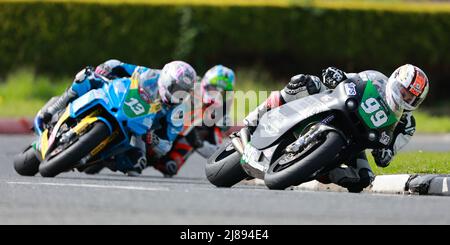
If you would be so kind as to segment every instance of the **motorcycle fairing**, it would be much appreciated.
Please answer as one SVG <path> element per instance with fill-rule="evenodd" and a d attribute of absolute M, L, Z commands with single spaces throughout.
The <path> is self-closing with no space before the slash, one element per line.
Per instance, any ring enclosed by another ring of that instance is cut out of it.
<path fill-rule="evenodd" d="M 130 105 L 130 107 L 143 105 L 143 103 L 136 92 L 137 88 L 137 81 L 125 78 L 115 80 L 101 88 L 92 90 L 77 99 L 70 104 L 70 117 L 75 118 L 86 111 L 94 107 L 99 105 L 104 108 L 115 117 L 122 131 L 126 132 L 129 131 L 136 135 L 142 135 L 148 131 L 151 127 L 156 113 L 160 110 L 160 106 L 158 102 L 153 103 L 147 107 L 145 107 L 145 112 L 138 116 L 125 113 L 125 108 Z M 127 104 L 129 99 L 134 99 L 135 103 L 131 105 Z M 128 129 L 123 128 L 124 122 L 126 122 L 126 128 Z M 123 111 L 119 109 L 123 107 Z"/>
<path fill-rule="evenodd" d="M 338 99 L 332 96 L 327 92 L 325 93 L 312 95 L 287 103 L 268 112 L 263 115 L 257 128 L 251 138 L 251 142 L 254 147 L 260 150 L 267 148 L 271 145 L 285 133 L 300 122 L 314 115 L 328 111 L 339 102 Z"/>
<path fill-rule="evenodd" d="M 63 113 L 54 127 L 51 134 L 49 136 L 49 130 L 47 129 L 46 128 L 40 137 L 40 142 L 39 146 L 41 154 L 42 159 L 45 159 L 47 152 L 50 147 L 54 142 L 54 140 L 58 131 L 61 126 L 67 119 L 70 115 L 67 107 L 64 113 Z"/>
<path fill-rule="evenodd" d="M 70 110 L 68 106 L 65 111 L 58 120 L 53 129 L 50 135 L 48 129 L 43 132 L 40 138 L 40 142 L 39 146 L 42 160 L 43 158 L 44 160 L 49 150 L 55 141 L 56 136 L 64 122 L 70 117 Z M 97 111 L 94 111 L 88 115 L 81 120 L 72 130 L 78 135 L 79 135 L 90 125 L 97 121 L 103 121 L 108 127 L 112 134 L 112 128 L 109 122 L 105 119 L 101 117 L 97 116 Z"/>
<path fill-rule="evenodd" d="M 95 155 L 100 152 L 112 141 L 119 135 L 124 136 L 122 140 L 107 150 L 107 152 L 103 152 L 102 156 L 107 156 L 125 151 L 130 147 L 129 142 L 128 132 L 138 135 L 144 134 L 152 126 L 153 120 L 160 108 L 158 103 L 151 103 L 143 114 L 130 117 L 123 111 L 127 105 L 126 104 L 127 99 L 132 99 L 139 100 L 139 94 L 134 93 L 137 89 L 137 81 L 127 78 L 115 80 L 98 89 L 94 89 L 81 96 L 69 104 L 65 112 L 61 115 L 51 133 L 46 129 L 41 136 L 39 148 L 43 160 L 48 153 L 61 126 L 66 121 L 70 118 L 77 118 L 81 119 L 73 129 L 75 133 L 79 134 L 90 125 L 99 120 L 103 121 L 109 127 L 111 135 L 92 150 L 91 155 Z M 98 107 L 104 108 L 112 117 L 104 118 L 99 112 Z M 118 124 L 112 124 L 109 120 L 114 117 Z M 83 115 L 86 111 L 90 114 Z M 118 128 L 113 128 L 113 126 L 118 126 Z"/>

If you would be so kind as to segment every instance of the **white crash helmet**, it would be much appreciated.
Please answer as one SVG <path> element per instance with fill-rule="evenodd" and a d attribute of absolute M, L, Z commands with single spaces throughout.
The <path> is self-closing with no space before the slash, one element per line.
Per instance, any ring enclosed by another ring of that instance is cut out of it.
<path fill-rule="evenodd" d="M 395 103 L 399 107 L 404 109 L 410 111 L 417 109 L 427 96 L 429 88 L 429 81 L 425 73 L 419 68 L 413 65 L 407 64 L 396 69 L 389 78 L 386 87 L 386 93 L 387 99 Z"/>
<path fill-rule="evenodd" d="M 161 71 L 160 76 L 158 80 L 158 87 L 159 93 L 161 97 L 162 102 L 169 104 L 178 104 L 182 102 L 192 91 L 197 77 L 196 72 L 188 63 L 181 61 L 172 61 L 164 66 Z M 178 94 L 174 93 L 181 92 Z"/>

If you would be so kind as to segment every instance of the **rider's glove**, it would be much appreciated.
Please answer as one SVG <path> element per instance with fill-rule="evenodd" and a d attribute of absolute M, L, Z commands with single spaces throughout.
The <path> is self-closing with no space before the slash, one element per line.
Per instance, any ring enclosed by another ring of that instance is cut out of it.
<path fill-rule="evenodd" d="M 120 75 L 118 74 L 114 74 L 117 72 L 113 71 L 116 68 L 120 68 L 123 63 L 120 61 L 115 59 L 111 59 L 99 65 L 95 68 L 95 73 L 103 76 L 109 79 L 113 79 L 116 77 L 124 77 L 121 75 L 126 75 L 124 74 Z"/>
<path fill-rule="evenodd" d="M 338 84 L 346 79 L 348 79 L 347 78 L 344 72 L 341 70 L 337 68 L 333 67 L 329 67 L 323 70 L 322 71 L 323 81 L 324 85 L 331 89 L 334 89 Z"/>
<path fill-rule="evenodd" d="M 87 66 L 87 67 L 83 69 L 79 72 L 76 75 L 74 81 L 75 83 L 79 83 L 82 82 L 87 79 L 95 79 L 95 77 L 93 77 L 94 72 L 93 67 Z"/>
<path fill-rule="evenodd" d="M 149 131 L 144 137 L 144 142 L 149 146 L 154 146 L 158 144 L 159 142 L 159 138 L 153 131 Z"/>
<path fill-rule="evenodd" d="M 415 119 L 412 114 L 412 112 L 405 112 L 402 116 L 399 122 L 397 127 L 400 127 L 401 131 L 402 134 L 412 136 L 414 135 L 416 128 L 416 123 Z"/>
<path fill-rule="evenodd" d="M 95 73 L 111 79 L 112 78 L 111 74 L 112 70 L 111 67 L 105 64 L 102 64 L 98 66 L 95 69 Z"/>
<path fill-rule="evenodd" d="M 162 157 L 167 154 L 170 150 L 172 146 L 172 143 L 167 140 L 159 138 L 154 132 L 148 132 L 145 137 L 145 143 L 147 144 L 147 148 L 150 148 L 154 155 L 152 156 L 158 159 Z"/>
<path fill-rule="evenodd" d="M 307 90 L 310 95 L 315 94 L 320 92 L 321 86 L 321 82 L 319 77 L 310 75 L 309 74 L 308 79 L 306 85 Z"/>
<path fill-rule="evenodd" d="M 383 168 L 387 167 L 390 163 L 393 157 L 393 151 L 389 149 L 376 149 L 372 151 L 372 155 L 374 158 L 376 165 Z"/>
<path fill-rule="evenodd" d="M 311 75 L 300 74 L 293 76 L 288 84 L 285 88 L 284 91 L 288 94 L 294 95 L 298 93 L 306 87 L 307 90 L 309 94 L 314 94 L 319 92 L 320 91 L 321 83 L 319 78 L 315 76 Z"/>

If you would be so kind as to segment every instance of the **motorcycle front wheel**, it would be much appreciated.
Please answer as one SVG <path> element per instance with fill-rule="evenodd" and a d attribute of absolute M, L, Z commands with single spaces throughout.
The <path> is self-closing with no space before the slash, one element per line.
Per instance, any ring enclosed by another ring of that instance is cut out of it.
<path fill-rule="evenodd" d="M 109 130 L 106 124 L 101 121 L 97 121 L 87 132 L 82 135 L 72 144 L 55 156 L 46 159 L 40 164 L 39 169 L 39 173 L 44 177 L 53 177 L 62 172 L 72 169 L 82 158 L 86 156 L 97 146 L 104 140 L 109 136 Z"/>
<path fill-rule="evenodd" d="M 312 179 L 311 177 L 320 170 L 336 163 L 336 159 L 342 149 L 346 145 L 344 140 L 336 131 L 329 131 L 322 141 L 298 153 L 284 153 L 270 166 L 265 175 L 264 179 L 266 186 L 270 189 L 282 190 L 292 186 L 306 182 Z"/>

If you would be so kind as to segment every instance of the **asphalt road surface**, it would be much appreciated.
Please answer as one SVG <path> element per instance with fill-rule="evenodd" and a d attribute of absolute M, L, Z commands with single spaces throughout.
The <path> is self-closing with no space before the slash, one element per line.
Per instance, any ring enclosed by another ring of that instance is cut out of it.
<path fill-rule="evenodd" d="M 230 189 L 213 187 L 205 178 L 203 168 L 206 161 L 195 154 L 175 178 L 166 178 L 153 169 L 147 169 L 141 177 L 133 178 L 106 170 L 95 176 L 90 176 L 76 172 L 64 173 L 55 178 L 29 177 L 22 177 L 15 173 L 12 163 L 13 156 L 31 141 L 31 136 L 0 136 L 0 224 L 450 224 L 450 198 L 446 197 L 360 194 L 325 192 L 291 191 L 273 191 L 265 188 L 246 185 L 238 185 Z M 426 150 L 449 151 L 450 137 L 429 140 L 438 147 L 431 147 L 427 140 L 419 140 L 411 143 L 408 150 Z"/>

